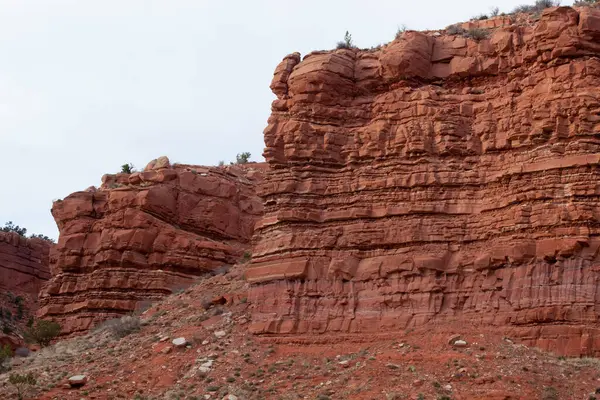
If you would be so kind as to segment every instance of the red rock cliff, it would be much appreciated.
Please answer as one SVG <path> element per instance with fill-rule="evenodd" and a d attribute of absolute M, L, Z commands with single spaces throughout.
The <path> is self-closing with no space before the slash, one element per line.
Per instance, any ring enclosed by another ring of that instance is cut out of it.
<path fill-rule="evenodd" d="M 11 292 L 16 295 L 28 295 L 32 300 L 36 300 L 42 284 L 50 278 L 49 265 L 49 254 L 52 244 L 48 241 L 35 238 L 27 238 L 19 235 L 13 232 L 0 232 L 0 291 L 5 292 Z"/>
<path fill-rule="evenodd" d="M 57 320 L 63 324 L 63 335 L 84 331 L 99 321 L 133 311 L 141 302 L 160 298 L 173 290 L 190 284 L 194 278 L 238 261 L 249 247 L 255 221 L 262 214 L 262 203 L 255 193 L 255 183 L 261 180 L 264 164 L 249 164 L 245 166 L 207 167 L 184 165 L 171 166 L 165 156 L 149 164 L 143 173 L 105 175 L 101 188 L 74 193 L 53 205 L 52 212 L 60 231 L 57 247 L 51 258 L 52 278 L 41 296 L 40 316 Z"/>
<path fill-rule="evenodd" d="M 271 87 L 276 95 L 265 136 L 265 157 L 272 168 L 264 183 L 265 215 L 257 225 L 257 240 L 247 278 L 252 284 L 249 298 L 256 305 L 251 330 L 256 333 L 286 334 L 340 332 L 355 333 L 391 332 L 424 324 L 490 324 L 529 343 L 563 354 L 600 354 L 600 199 L 600 10 L 563 7 L 546 10 L 534 25 L 504 25 L 489 31 L 490 37 L 479 41 L 437 32 L 408 32 L 384 47 L 369 51 L 350 49 L 311 53 L 301 61 L 298 53 L 287 56 L 277 68 Z"/>

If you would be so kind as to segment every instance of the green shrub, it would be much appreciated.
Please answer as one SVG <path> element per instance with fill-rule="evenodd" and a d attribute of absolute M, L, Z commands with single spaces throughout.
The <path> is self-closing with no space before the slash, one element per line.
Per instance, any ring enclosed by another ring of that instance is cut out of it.
<path fill-rule="evenodd" d="M 121 166 L 121 173 L 125 173 L 130 174 L 134 172 L 135 172 L 135 168 L 133 164 L 131 163 L 126 163 Z"/>
<path fill-rule="evenodd" d="M 2 347 L 0 347 L 0 372 L 7 370 L 8 368 L 4 365 L 6 361 L 8 361 L 12 356 L 13 355 L 11 347 L 9 345 L 5 345 Z"/>
<path fill-rule="evenodd" d="M 42 347 L 48 346 L 53 339 L 59 335 L 61 330 L 61 326 L 57 323 L 53 321 L 43 320 L 37 320 L 32 327 L 28 328 L 25 332 L 24 336 L 26 341 L 31 342 L 37 343 Z"/>
<path fill-rule="evenodd" d="M 12 221 L 5 222 L 5 226 L 0 229 L 5 232 L 14 232 L 22 236 L 26 235 L 27 230 L 26 228 L 22 228 L 18 225 L 14 225 Z"/>
<path fill-rule="evenodd" d="M 242 152 L 244 153 L 238 154 L 236 156 L 236 164 L 247 164 L 251 156 L 251 153 L 247 152 Z"/>
<path fill-rule="evenodd" d="M 344 36 L 344 40 L 342 41 L 337 42 L 336 47 L 338 49 L 349 49 L 355 47 L 351 35 L 347 30 Z"/>
<path fill-rule="evenodd" d="M 22 375 L 20 374 L 11 374 L 9 377 L 9 383 L 14 386 L 17 391 L 18 400 L 22 400 L 28 391 L 30 387 L 36 385 L 37 381 L 32 373 Z"/>
<path fill-rule="evenodd" d="M 29 238 L 35 238 L 47 241 L 52 243 L 56 243 L 54 239 L 51 238 L 46 235 L 40 234 L 33 234 L 29 236 L 31 237 Z"/>
<path fill-rule="evenodd" d="M 597 5 L 598 1 L 599 0 L 575 0 L 573 4 L 573 6 L 578 7 L 586 7 L 593 6 Z"/>

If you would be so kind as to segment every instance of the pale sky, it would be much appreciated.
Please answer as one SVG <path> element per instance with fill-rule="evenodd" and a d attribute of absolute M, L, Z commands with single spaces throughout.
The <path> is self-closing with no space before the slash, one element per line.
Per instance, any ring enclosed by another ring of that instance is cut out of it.
<path fill-rule="evenodd" d="M 264 144 L 262 135 L 274 97 L 269 88 L 274 69 L 285 55 L 297 51 L 303 55 L 313 50 L 331 49 L 349 30 L 357 47 L 369 47 L 392 40 L 398 27 L 404 24 L 411 30 L 438 29 L 488 11 L 494 6 L 507 13 L 517 5 L 534 1 L 446 0 L 411 1 L 391 0 L 336 1 L 322 0 L 211 0 L 0 0 L 0 147 L 4 172 L 0 176 L 0 225 L 9 220 L 28 229 L 28 233 L 42 233 L 55 238 L 59 233 L 50 212 L 52 201 L 92 185 L 98 186 L 103 173 L 116 173 L 126 161 L 142 168 L 151 159 L 166 154 L 172 162 L 215 165 L 221 160 L 232 161 L 237 153 L 252 152 L 251 160 L 260 161 Z"/>

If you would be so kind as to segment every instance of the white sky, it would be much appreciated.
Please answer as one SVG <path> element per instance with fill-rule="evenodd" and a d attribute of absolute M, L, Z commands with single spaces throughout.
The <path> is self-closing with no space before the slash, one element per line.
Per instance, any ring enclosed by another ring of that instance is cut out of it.
<path fill-rule="evenodd" d="M 123 163 L 130 162 L 141 168 L 151 159 L 165 154 L 174 162 L 214 165 L 220 160 L 231 161 L 239 152 L 250 151 L 252 160 L 262 160 L 263 141 L 262 134 L 274 97 L 269 88 L 274 68 L 286 54 L 297 51 L 303 55 L 313 50 L 333 48 L 348 29 L 358 47 L 369 47 L 390 41 L 401 24 L 412 30 L 438 29 L 488 11 L 495 5 L 507 13 L 517 5 L 534 1 L 446 0 L 411 1 L 247 0 L 228 1 L 222 0 L 0 0 L 0 152 L 4 170 L 0 177 L 0 225 L 9 220 L 28 229 L 28 233 L 42 233 L 57 238 L 58 232 L 50 211 L 52 200 L 99 183 L 103 173 L 117 172 Z"/>

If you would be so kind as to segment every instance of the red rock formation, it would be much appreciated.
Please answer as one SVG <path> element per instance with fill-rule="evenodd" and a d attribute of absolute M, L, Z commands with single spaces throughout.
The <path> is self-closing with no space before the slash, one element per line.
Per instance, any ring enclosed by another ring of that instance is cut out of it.
<path fill-rule="evenodd" d="M 262 203 L 255 193 L 254 184 L 261 180 L 263 164 L 251 164 L 241 167 L 206 167 L 186 165 L 170 165 L 167 158 L 161 158 L 149 164 L 145 171 L 131 174 L 104 175 L 101 189 L 91 188 L 85 191 L 75 193 L 53 204 L 52 213 L 61 232 L 57 247 L 51 258 L 52 278 L 41 296 L 40 316 L 57 320 L 63 325 L 63 334 L 82 332 L 99 321 L 133 311 L 141 302 L 160 298 L 173 290 L 190 284 L 194 278 L 238 261 L 249 247 L 255 221 L 262 212 Z"/>
<path fill-rule="evenodd" d="M 42 284 L 50 278 L 50 274 L 48 265 L 49 254 L 52 243 L 45 240 L 34 238 L 27 238 L 19 235 L 13 232 L 0 232 L 0 292 L 11 292 L 16 295 L 27 295 L 33 300 L 37 299 L 38 294 Z"/>
<path fill-rule="evenodd" d="M 252 283 L 249 299 L 256 305 L 251 330 L 256 333 L 290 334 L 338 332 L 361 333 L 391 332 L 426 324 L 490 324 L 530 344 L 564 354 L 600 354 L 600 184 L 600 10 L 562 7 L 545 10 L 537 24 L 501 26 L 482 41 L 434 32 L 406 32 L 400 38 L 374 51 L 346 49 L 311 53 L 301 61 L 298 53 L 286 57 L 276 70 L 271 89 L 277 95 L 265 134 L 265 157 L 272 168 L 264 182 L 265 215 L 257 225 L 256 244 L 246 278 Z"/>

